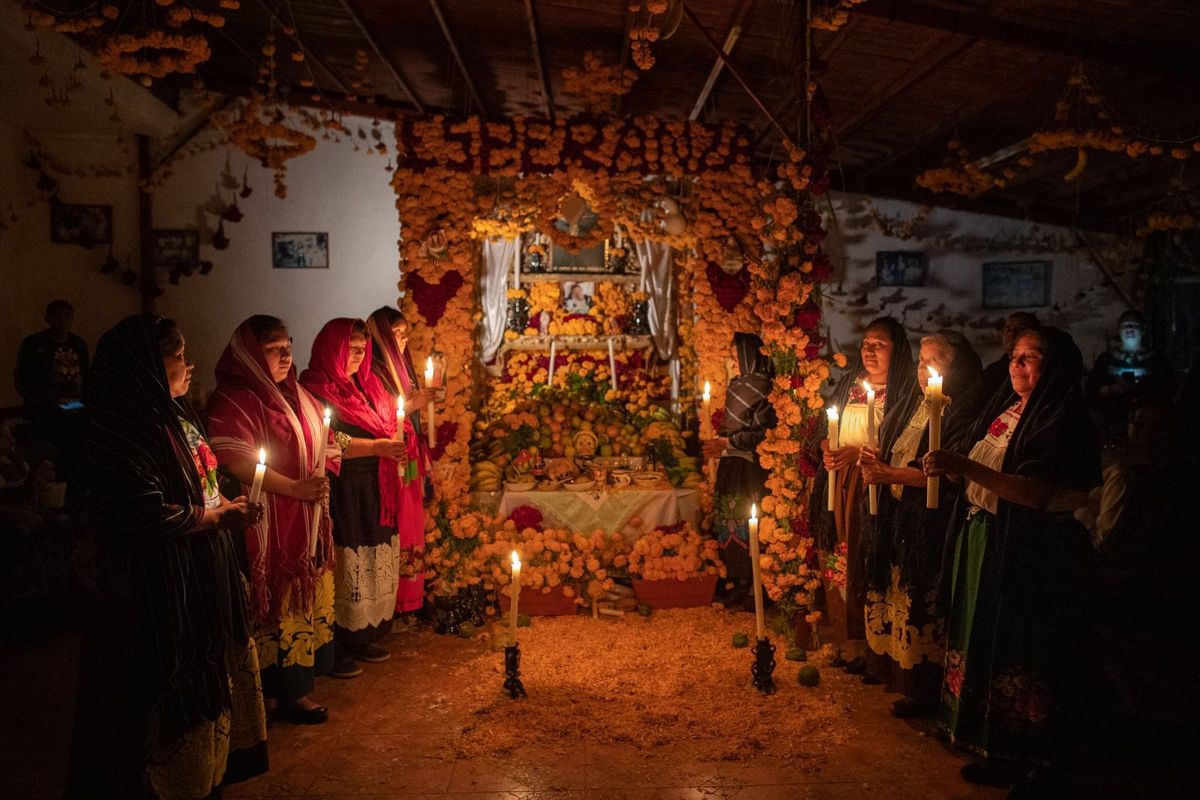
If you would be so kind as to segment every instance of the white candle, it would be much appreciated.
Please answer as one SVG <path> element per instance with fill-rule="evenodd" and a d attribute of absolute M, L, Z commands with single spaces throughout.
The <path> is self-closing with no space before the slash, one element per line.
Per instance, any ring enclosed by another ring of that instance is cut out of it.
<path fill-rule="evenodd" d="M 251 490 L 248 499 L 251 504 L 258 503 L 260 498 L 266 470 L 266 450 L 260 448 L 259 453 L 259 462 L 256 466 Z"/>
<path fill-rule="evenodd" d="M 397 428 L 396 438 L 402 445 L 405 440 L 404 424 L 405 422 L 405 399 L 403 393 L 398 393 L 397 398 L 396 422 Z M 398 475 L 404 477 L 407 470 L 407 457 L 403 454 L 398 461 Z"/>
<path fill-rule="evenodd" d="M 943 403 L 944 399 L 942 390 L 943 384 L 943 377 L 930 367 L 927 385 L 927 396 L 929 404 L 929 441 L 928 448 L 930 452 L 941 449 L 941 428 Z M 940 480 L 938 476 L 929 476 L 927 480 L 927 491 L 926 508 L 935 509 L 939 504 Z"/>
<path fill-rule="evenodd" d="M 760 559 L 760 548 L 758 534 L 758 522 L 756 505 L 752 504 L 751 514 L 748 522 L 749 534 L 749 546 L 752 569 L 753 588 L 756 618 L 756 634 L 758 639 L 765 639 L 766 635 L 763 604 Z"/>
<path fill-rule="evenodd" d="M 331 421 L 331 411 L 326 407 L 323 417 L 323 422 L 319 439 L 317 445 L 317 456 L 315 476 L 325 476 L 326 449 Z M 310 527 L 310 538 L 309 545 L 310 557 L 315 557 L 316 555 L 320 522 L 323 515 L 323 504 L 319 502 L 315 504 Z"/>
<path fill-rule="evenodd" d="M 514 261 L 514 288 L 520 290 L 520 279 L 522 243 L 522 236 L 518 234 L 515 240 L 516 249 Z"/>
<path fill-rule="evenodd" d="M 432 450 L 436 445 L 436 417 L 435 404 L 432 399 L 428 404 L 427 423 L 427 441 L 428 445 Z M 425 371 L 425 381 L 427 389 L 434 388 L 434 366 L 432 356 L 428 356 Z"/>
<path fill-rule="evenodd" d="M 520 587 L 520 579 L 522 566 L 518 551 L 512 550 L 511 557 L 512 576 L 510 586 L 510 625 L 511 641 L 514 646 L 517 642 L 518 610 Z"/>
<path fill-rule="evenodd" d="M 547 384 L 551 386 L 553 385 L 553 381 L 555 365 L 556 349 L 556 341 L 552 338 L 550 345 L 550 350 L 548 372 Z"/>
<path fill-rule="evenodd" d="M 829 448 L 832 453 L 840 448 L 839 414 L 836 407 L 831 407 L 826 411 L 828 420 L 828 434 Z M 827 482 L 828 492 L 827 509 L 833 512 L 835 505 L 837 470 L 828 470 Z"/>
<path fill-rule="evenodd" d="M 700 422 L 701 436 L 706 439 L 713 437 L 714 433 L 712 426 L 711 403 L 711 385 L 709 381 L 705 381 L 702 396 L 702 413 Z M 715 472 L 713 468 L 713 459 L 706 459 L 705 468 L 709 482 L 712 483 L 715 481 Z"/>
<path fill-rule="evenodd" d="M 878 444 L 875 418 L 875 392 L 872 386 L 864 380 L 863 385 L 866 390 L 867 396 L 867 444 L 876 448 Z M 878 515 L 878 485 L 871 484 L 868 491 L 869 509 L 870 515 Z"/>
<path fill-rule="evenodd" d="M 615 355 L 613 339 L 609 337 L 607 342 L 610 367 L 610 378 L 611 388 L 616 391 L 618 387 Z"/>
<path fill-rule="evenodd" d="M 610 245 L 607 239 L 604 242 L 604 264 L 606 270 L 609 264 L 610 252 Z"/>

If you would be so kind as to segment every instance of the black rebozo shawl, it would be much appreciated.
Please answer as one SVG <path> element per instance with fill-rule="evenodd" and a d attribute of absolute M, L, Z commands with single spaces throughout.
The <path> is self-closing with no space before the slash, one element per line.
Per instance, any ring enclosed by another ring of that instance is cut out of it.
<path fill-rule="evenodd" d="M 722 432 L 729 440 L 729 455 L 741 457 L 757 463 L 756 449 L 765 437 L 767 429 L 776 426 L 776 415 L 769 398 L 774 373 L 769 359 L 762 353 L 763 341 L 752 333 L 736 332 L 732 341 L 736 349 L 740 374 L 731 381 L 726 391 L 725 410 Z"/>
<path fill-rule="evenodd" d="M 889 586 L 891 565 L 900 567 L 901 586 L 931 588 L 940 570 L 948 518 L 957 498 L 958 485 L 943 478 L 940 487 L 939 509 L 926 509 L 926 489 L 905 486 L 898 501 L 885 487 L 881 487 L 877 521 L 863 545 L 864 571 L 868 588 L 883 593 Z M 940 331 L 952 344 L 953 360 L 944 378 L 943 393 L 951 401 L 944 411 L 942 427 L 942 448 L 959 452 L 967 451 L 978 412 L 984 401 L 981 360 L 964 336 L 954 331 Z M 880 458 L 890 464 L 896 441 L 925 399 L 918 393 L 907 397 L 906 408 L 896 407 L 895 413 L 880 430 Z M 912 461 L 907 466 L 915 466 L 928 450 L 928 430 L 926 426 Z"/>
<path fill-rule="evenodd" d="M 910 417 L 912 404 L 919 401 L 919 387 L 916 381 L 912 351 L 904 327 L 893 317 L 881 317 L 872 321 L 865 329 L 883 328 L 893 344 L 887 380 L 883 421 L 880 428 L 880 442 L 892 419 L 902 417 L 901 430 Z M 817 471 L 809 506 L 810 526 L 818 546 L 825 550 L 832 550 L 836 543 L 836 532 L 833 514 L 827 510 L 826 500 L 828 473 L 824 466 L 819 444 L 828 434 L 828 421 L 822 414 L 808 443 L 809 455 L 816 460 Z M 845 408 L 852 385 L 864 379 L 860 343 L 848 360 L 847 369 L 836 386 L 827 406 L 831 404 L 841 411 Z M 909 414 L 905 414 L 902 408 L 909 408 Z"/>
<path fill-rule="evenodd" d="M 101 534 L 101 608 L 108 626 L 131 626 L 131 632 L 120 637 L 133 652 L 103 654 L 120 660 L 136 715 L 154 712 L 159 742 L 171 742 L 199 721 L 214 720 L 231 705 L 225 656 L 231 645 L 244 645 L 250 636 L 235 553 L 229 533 L 223 530 L 193 531 L 204 514 L 203 490 L 179 417 L 184 417 L 201 432 L 203 427 L 190 407 L 171 398 L 157 336 L 158 317 L 137 314 L 120 322 L 100 338 L 86 392 L 89 424 L 85 450 L 85 476 L 89 500 Z"/>

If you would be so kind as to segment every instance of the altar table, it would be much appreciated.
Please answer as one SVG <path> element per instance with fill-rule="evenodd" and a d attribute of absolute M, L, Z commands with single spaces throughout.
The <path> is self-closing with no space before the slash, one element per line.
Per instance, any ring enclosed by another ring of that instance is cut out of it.
<path fill-rule="evenodd" d="M 634 535 L 649 532 L 658 527 L 672 525 L 684 520 L 695 526 L 698 522 L 698 500 L 695 490 L 665 489 L 610 489 L 601 493 L 597 499 L 592 491 L 573 492 L 562 490 L 549 492 L 537 491 L 516 492 L 503 491 L 496 512 L 500 517 L 508 517 L 517 507 L 528 506 L 536 508 L 542 513 L 546 527 L 564 527 L 576 532 L 590 533 L 598 529 L 610 533 L 621 531 Z M 639 528 L 630 528 L 628 522 L 637 516 L 643 521 Z"/>

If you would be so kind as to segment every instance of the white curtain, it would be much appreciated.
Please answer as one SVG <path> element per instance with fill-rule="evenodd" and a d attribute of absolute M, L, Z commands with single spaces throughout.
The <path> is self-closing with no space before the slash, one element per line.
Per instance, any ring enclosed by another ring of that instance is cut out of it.
<path fill-rule="evenodd" d="M 642 273 L 642 287 L 649 294 L 648 309 L 648 321 L 655 348 L 660 358 L 665 361 L 673 360 L 676 353 L 676 312 L 673 294 L 674 286 L 671 251 L 666 243 L 646 240 L 633 243 Z"/>
<path fill-rule="evenodd" d="M 481 342 L 481 360 L 486 363 L 494 358 L 504 340 L 507 306 L 507 296 L 509 269 L 514 264 L 518 247 L 518 239 L 489 239 L 484 241 L 482 251 L 481 292 L 482 319 Z"/>

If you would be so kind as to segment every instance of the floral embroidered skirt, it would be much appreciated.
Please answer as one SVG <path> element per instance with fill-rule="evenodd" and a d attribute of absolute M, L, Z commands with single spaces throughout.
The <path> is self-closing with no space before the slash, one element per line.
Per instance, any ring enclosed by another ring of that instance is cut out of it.
<path fill-rule="evenodd" d="M 941 679 L 943 656 L 943 626 L 936 609 L 936 590 L 928 591 L 901 585 L 900 568 L 892 564 L 890 585 L 884 593 L 867 590 L 865 614 L 868 671 L 877 679 L 884 682 L 889 689 L 932 704 L 936 702 Z"/>
<path fill-rule="evenodd" d="M 334 584 L 333 571 L 326 569 L 317 579 L 311 608 L 295 607 L 289 597 L 284 599 L 278 627 L 257 630 L 255 638 L 259 653 L 264 693 L 266 697 L 285 701 L 301 699 L 313 691 L 315 676 L 329 674 L 333 666 Z"/>
<path fill-rule="evenodd" d="M 995 515 L 977 509 L 965 522 L 956 539 L 953 558 L 951 600 L 938 724 L 954 743 L 981 756 L 1032 765 L 1054 764 L 1066 741 L 1064 697 L 1068 688 L 1065 681 L 1071 623 L 1056 606 L 1056 598 L 1043 596 L 1037 587 L 1046 585 L 1038 576 L 1021 575 L 1006 581 Z"/>

